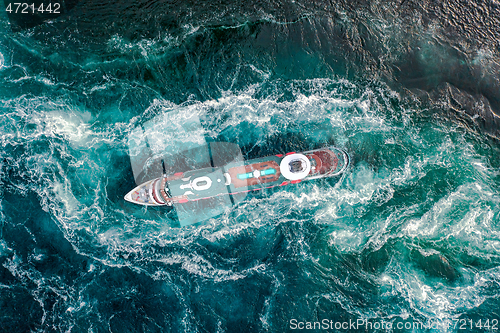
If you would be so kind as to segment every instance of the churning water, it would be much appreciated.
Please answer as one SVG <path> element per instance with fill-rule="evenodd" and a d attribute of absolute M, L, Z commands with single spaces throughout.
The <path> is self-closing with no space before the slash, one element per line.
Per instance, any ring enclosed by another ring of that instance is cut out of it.
<path fill-rule="evenodd" d="M 500 329 L 500 145 L 498 141 L 500 4 L 491 0 L 479 3 L 453 2 L 445 3 L 401 1 L 388 3 L 280 2 L 106 2 L 82 1 L 67 14 L 36 27 L 12 33 L 7 16 L 0 14 L 0 326 L 4 332 L 230 332 L 338 331 L 491 332 Z M 124 201 L 123 197 L 134 185 L 126 141 L 132 129 L 155 116 L 187 106 L 205 120 L 209 137 L 239 144 L 247 158 L 312 149 L 332 144 L 349 152 L 353 162 L 341 179 L 312 181 L 255 194 L 223 214 L 200 224 L 179 228 L 174 210 L 144 208 Z"/>

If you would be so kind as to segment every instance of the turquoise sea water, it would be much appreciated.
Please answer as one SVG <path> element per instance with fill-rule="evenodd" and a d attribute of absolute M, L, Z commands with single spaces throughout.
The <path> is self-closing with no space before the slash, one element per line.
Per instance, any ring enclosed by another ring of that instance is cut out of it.
<path fill-rule="evenodd" d="M 500 109 L 499 42 L 500 5 L 494 0 L 477 3 L 455 2 L 342 3 L 326 2 L 193 3 L 189 2 L 81 2 L 67 14 L 35 27 L 13 32 L 7 16 L 0 14 L 0 326 L 3 332 L 493 332 L 500 329 L 500 154 L 498 113 Z M 353 164 L 341 178 L 317 180 L 255 194 L 225 213 L 200 224 L 179 229 L 174 210 L 145 208 L 125 202 L 123 196 L 135 186 L 126 143 L 132 129 L 160 114 L 188 107 L 199 115 L 211 138 L 238 143 L 247 158 L 311 149 L 333 144 L 349 152 Z"/>

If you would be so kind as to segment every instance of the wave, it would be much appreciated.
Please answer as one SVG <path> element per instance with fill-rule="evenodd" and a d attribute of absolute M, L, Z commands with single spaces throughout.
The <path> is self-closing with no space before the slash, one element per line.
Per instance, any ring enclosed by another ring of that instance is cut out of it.
<path fill-rule="evenodd" d="M 20 313 L 8 312 L 17 330 L 118 330 L 136 325 L 180 331 L 231 331 L 247 322 L 250 331 L 283 330 L 292 318 L 300 317 L 438 321 L 445 326 L 460 317 L 490 315 L 498 297 L 499 199 L 498 142 L 483 133 L 495 134 L 497 56 L 495 32 L 484 25 L 465 31 L 465 38 L 457 39 L 446 27 L 462 29 L 455 2 L 433 13 L 434 4 L 403 1 L 399 6 L 316 2 L 288 4 L 264 3 L 233 14 L 230 10 L 217 13 L 217 6 L 188 12 L 184 5 L 155 22 L 145 18 L 127 33 L 127 14 L 113 26 L 117 6 L 93 3 L 80 5 L 82 11 L 22 32 L 0 34 L 0 186 L 0 223 L 0 298 L 11 300 Z M 184 106 L 197 113 L 212 140 L 238 142 L 247 158 L 335 144 L 349 151 L 353 165 L 341 179 L 321 180 L 250 195 L 243 203 L 199 225 L 177 229 L 174 211 L 136 207 L 125 202 L 122 197 L 134 185 L 125 138 L 136 126 L 158 115 Z M 141 15 L 169 4 L 153 2 L 133 15 Z M 181 22 L 173 22 L 169 16 L 184 12 Z M 121 3 L 128 10 L 135 12 L 137 5 Z M 486 4 L 495 19 L 494 3 Z M 476 45 L 470 44 L 475 34 L 481 37 Z M 462 10 L 473 8 L 474 4 L 464 4 Z M 84 13 L 84 8 L 104 9 Z M 444 26 L 437 22 L 447 16 Z M 3 17 L 0 26 L 9 26 Z"/>

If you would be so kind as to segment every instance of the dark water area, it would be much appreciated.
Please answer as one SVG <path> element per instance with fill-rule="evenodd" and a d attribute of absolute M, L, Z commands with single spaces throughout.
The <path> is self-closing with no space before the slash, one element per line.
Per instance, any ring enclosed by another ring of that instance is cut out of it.
<path fill-rule="evenodd" d="M 0 332 L 496 332 L 500 325 L 500 120 L 500 1 L 384 1 L 299 2 L 85 1 L 67 3 L 63 14 L 23 29 L 12 15 L 0 14 Z M 180 228 L 174 211 L 128 204 L 122 197 L 135 186 L 126 141 L 132 130 L 155 116 L 186 107 L 204 120 L 210 138 L 237 143 L 248 158 L 333 145 L 346 150 L 353 160 L 345 175 L 253 194 L 223 214 L 196 225 Z"/>

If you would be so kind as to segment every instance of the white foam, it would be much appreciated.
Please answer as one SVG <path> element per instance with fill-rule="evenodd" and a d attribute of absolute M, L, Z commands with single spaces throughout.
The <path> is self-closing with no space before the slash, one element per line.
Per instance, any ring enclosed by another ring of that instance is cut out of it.
<path fill-rule="evenodd" d="M 470 309 L 477 308 L 486 298 L 481 291 L 484 287 L 486 281 L 491 280 L 487 273 L 477 273 L 472 284 L 467 283 L 459 285 L 449 285 L 442 283 L 429 283 L 423 273 L 409 264 L 403 264 L 404 260 L 397 260 L 392 261 L 386 271 L 378 280 L 383 291 L 381 295 L 382 299 L 392 299 L 393 297 L 404 298 L 411 308 L 413 312 L 431 320 L 438 320 L 445 323 L 454 319 L 457 315 Z M 470 272 L 463 271 L 464 275 L 468 275 Z"/>
<path fill-rule="evenodd" d="M 46 112 L 46 118 L 47 130 L 57 135 L 62 136 L 76 147 L 88 146 L 95 136 L 89 127 L 90 114 L 89 112 L 79 113 L 63 113 L 56 111 L 52 112 Z"/>
<path fill-rule="evenodd" d="M 156 260 L 168 265 L 181 264 L 182 269 L 186 270 L 187 272 L 207 278 L 209 278 L 217 282 L 242 279 L 251 271 L 262 269 L 262 265 L 244 271 L 240 273 L 229 270 L 219 269 L 215 267 L 207 260 L 202 256 L 195 254 L 186 255 L 175 253 Z"/>
<path fill-rule="evenodd" d="M 188 107 L 196 116 L 212 119 L 211 136 L 227 133 L 228 138 L 237 137 L 249 127 L 248 143 L 258 145 L 267 135 L 278 134 L 294 129 L 312 128 L 321 135 L 309 135 L 306 139 L 322 141 L 334 131 L 337 142 L 346 143 L 357 133 L 373 133 L 382 135 L 381 142 L 387 141 L 399 146 L 403 136 L 425 153 L 409 155 L 402 165 L 389 169 L 371 167 L 367 162 L 358 162 L 335 187 L 310 183 L 301 194 L 286 188 L 267 197 L 264 193 L 261 197 L 249 200 L 203 226 L 173 230 L 168 228 L 154 229 L 160 224 L 171 225 L 168 217 L 144 220 L 134 216 L 118 204 L 107 200 L 107 159 L 95 162 L 96 156 L 90 147 L 98 147 L 103 143 L 113 147 L 123 145 L 128 133 L 139 123 L 162 112 L 169 112 L 179 107 L 170 102 L 158 99 L 154 101 L 141 117 L 133 118 L 129 124 L 116 123 L 100 129 L 93 129 L 91 114 L 85 110 L 59 103 L 43 101 L 43 111 L 38 110 L 41 101 L 33 101 L 33 105 L 16 104 L 17 116 L 36 127 L 15 137 L 20 141 L 24 133 L 28 141 L 44 135 L 63 140 L 60 149 L 64 153 L 66 144 L 82 153 L 82 157 L 71 164 L 84 175 L 88 195 L 75 196 L 75 189 L 57 160 L 48 155 L 35 157 L 32 164 L 40 166 L 34 179 L 50 178 L 42 183 L 47 186 L 40 193 L 44 197 L 43 206 L 55 216 L 72 243 L 79 247 L 78 230 L 84 230 L 102 245 L 108 247 L 107 264 L 130 262 L 133 254 L 142 255 L 140 248 L 153 239 L 163 247 L 169 244 L 188 245 L 199 237 L 212 241 L 238 234 L 252 228 L 272 227 L 277 224 L 292 221 L 311 222 L 330 226 L 329 244 L 343 251 L 354 252 L 361 250 L 368 242 L 378 248 L 387 241 L 387 230 L 396 223 L 405 223 L 400 235 L 414 237 L 438 237 L 443 230 L 442 210 L 456 203 L 456 199 L 443 199 L 421 218 L 415 218 L 410 214 L 418 208 L 408 207 L 364 224 L 360 224 L 353 207 L 383 204 L 391 199 L 397 186 L 409 186 L 426 175 L 426 168 L 433 165 L 452 166 L 457 162 L 450 159 L 448 151 L 457 144 L 445 137 L 432 153 L 419 130 L 408 130 L 403 125 L 387 120 L 376 101 L 377 92 L 367 91 L 360 97 L 352 98 L 345 94 L 324 90 L 326 85 L 337 84 L 350 89 L 356 88 L 349 83 L 325 79 L 317 79 L 291 83 L 307 85 L 312 93 L 304 93 L 286 86 L 295 97 L 290 101 L 283 101 L 279 95 L 262 98 L 254 98 L 255 86 L 246 91 L 236 94 L 229 92 L 219 99 L 196 103 Z M 171 257 L 165 260 L 179 263 L 188 271 L 211 278 L 241 279 L 240 274 L 215 267 L 205 258 Z M 458 234 L 485 241 L 486 230 L 477 232 L 479 224 L 491 223 L 496 211 L 481 206 L 479 210 L 464 214 L 464 225 L 456 225 Z M 487 202 L 496 201 L 494 193 L 478 181 L 476 190 Z M 492 172 L 483 160 L 475 159 L 475 168 L 489 176 Z M 143 231 L 132 238 L 129 232 L 140 224 Z M 500 246 L 497 242 L 489 240 L 486 244 L 492 251 Z M 117 220 L 123 221 L 121 226 L 109 228 Z M 306 254 L 305 244 L 298 244 Z M 148 226 L 155 230 L 146 232 Z"/>
<path fill-rule="evenodd" d="M 453 237 L 460 239 L 473 246 L 486 250 L 484 243 L 490 237 L 494 235 L 500 236 L 500 231 L 496 230 L 493 225 L 495 215 L 499 214 L 500 197 L 489 191 L 482 190 L 484 185 L 473 183 L 462 185 L 434 204 L 431 209 L 420 218 L 410 220 L 404 229 L 404 232 L 411 236 L 420 238 L 425 237 L 439 238 L 442 237 Z M 490 242 L 489 250 L 494 250 L 497 246 L 495 242 Z M 491 206 L 492 203 L 496 203 L 495 205 Z"/>
<path fill-rule="evenodd" d="M 12 250 L 13 249 L 9 248 L 6 242 L 2 240 L 0 240 L 0 257 L 3 256 L 4 256 L 11 252 Z"/>
<path fill-rule="evenodd" d="M 168 53 L 169 49 L 175 46 L 179 45 L 179 39 L 167 33 L 163 37 L 160 33 L 156 38 L 144 38 L 136 42 L 127 41 L 126 39 L 118 35 L 115 35 L 111 37 L 107 44 L 108 50 L 111 51 L 119 52 L 124 56 L 130 57 L 131 55 L 134 59 L 138 56 L 150 60 L 154 59 L 156 57 L 161 57 Z M 187 27 L 187 34 L 192 34 L 198 29 L 191 27 Z"/>

